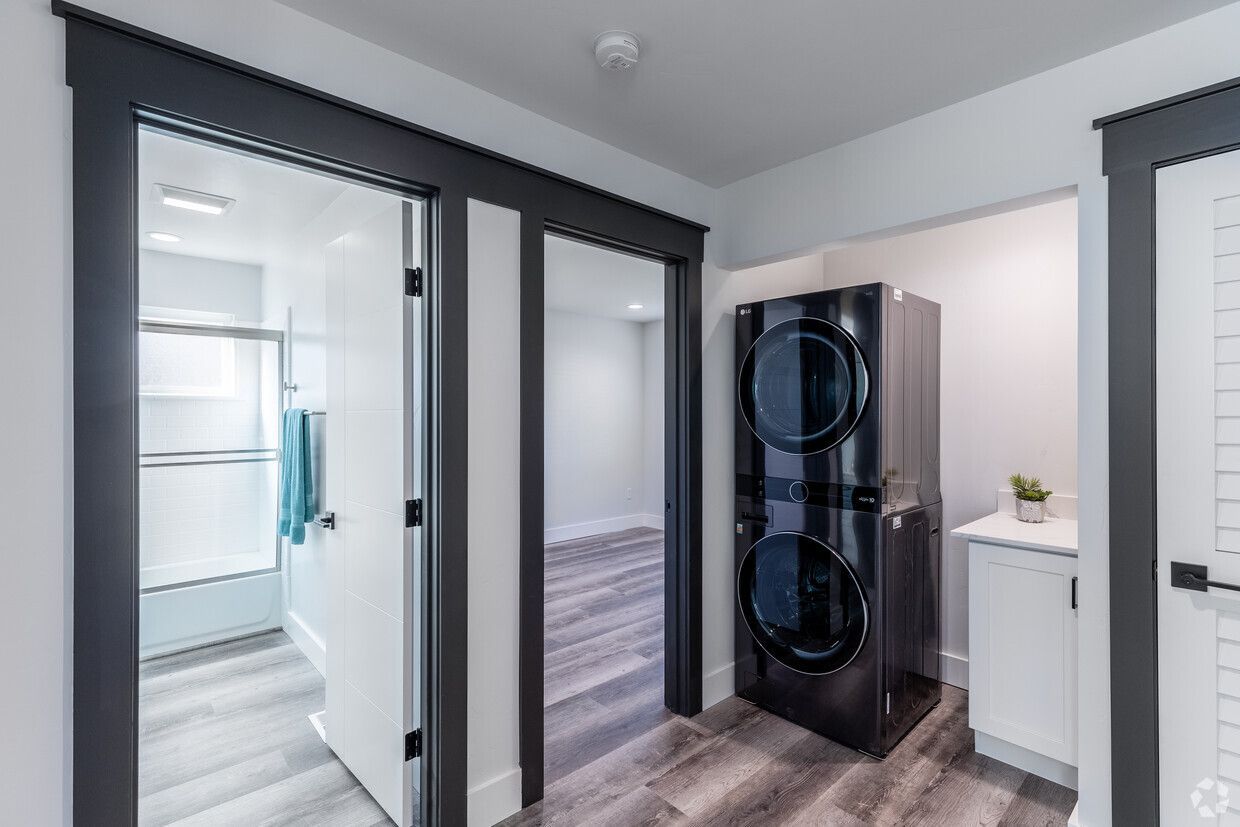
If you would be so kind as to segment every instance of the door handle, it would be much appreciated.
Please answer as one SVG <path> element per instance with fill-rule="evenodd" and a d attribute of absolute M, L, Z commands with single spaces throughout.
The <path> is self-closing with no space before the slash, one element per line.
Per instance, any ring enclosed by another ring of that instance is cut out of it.
<path fill-rule="evenodd" d="M 1074 575 L 1071 579 L 1071 608 L 1074 610 L 1078 609 L 1078 600 L 1077 596 L 1078 582 L 1078 577 Z"/>
<path fill-rule="evenodd" d="M 1171 585 L 1176 588 L 1202 592 L 1206 592 L 1210 587 L 1234 591 L 1240 591 L 1240 584 L 1235 584 L 1209 580 L 1207 566 L 1177 562 L 1171 562 L 1170 567 Z"/>
<path fill-rule="evenodd" d="M 314 523 L 329 530 L 334 530 L 335 526 L 335 515 L 333 511 L 329 511 L 315 518 Z"/>

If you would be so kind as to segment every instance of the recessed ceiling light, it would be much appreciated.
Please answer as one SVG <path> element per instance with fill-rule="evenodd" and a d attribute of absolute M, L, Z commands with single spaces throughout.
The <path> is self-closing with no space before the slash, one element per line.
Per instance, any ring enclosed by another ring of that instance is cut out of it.
<path fill-rule="evenodd" d="M 633 303 L 627 305 L 627 309 L 632 310 L 639 310 L 643 309 L 644 305 L 639 303 Z"/>
<path fill-rule="evenodd" d="M 164 205 L 211 215 L 220 215 L 228 211 L 235 203 L 235 199 L 222 196 L 194 191 L 157 183 L 153 186 L 155 199 Z"/>
<path fill-rule="evenodd" d="M 171 243 L 176 243 L 182 241 L 182 237 L 171 233 L 154 231 L 156 232 L 148 232 L 146 235 L 151 239 L 157 241 Z"/>

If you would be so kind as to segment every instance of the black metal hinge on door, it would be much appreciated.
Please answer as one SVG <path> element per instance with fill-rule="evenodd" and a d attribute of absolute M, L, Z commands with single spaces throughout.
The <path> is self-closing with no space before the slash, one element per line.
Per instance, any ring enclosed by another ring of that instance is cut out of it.
<path fill-rule="evenodd" d="M 423 270 L 419 267 L 413 268 L 405 268 L 405 295 L 413 297 L 422 297 L 423 293 Z"/>
<path fill-rule="evenodd" d="M 420 728 L 405 734 L 405 760 L 408 761 L 422 756 L 422 731 Z"/>
<path fill-rule="evenodd" d="M 406 527 L 418 527 L 422 525 L 423 519 L 423 514 L 422 499 L 406 500 Z"/>

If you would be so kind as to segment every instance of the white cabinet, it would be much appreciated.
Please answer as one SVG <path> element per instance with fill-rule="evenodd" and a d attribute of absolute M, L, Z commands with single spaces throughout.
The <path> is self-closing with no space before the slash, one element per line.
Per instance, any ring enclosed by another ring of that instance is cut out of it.
<path fill-rule="evenodd" d="M 975 730 L 977 751 L 1070 787 L 1076 788 L 1077 738 L 1077 614 L 1075 609 L 1077 560 L 1074 555 L 986 542 L 971 536 L 969 544 L 969 724 Z"/>

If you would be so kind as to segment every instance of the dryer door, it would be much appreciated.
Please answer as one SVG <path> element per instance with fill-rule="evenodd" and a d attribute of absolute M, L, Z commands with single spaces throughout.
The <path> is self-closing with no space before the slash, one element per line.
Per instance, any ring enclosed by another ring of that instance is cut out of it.
<path fill-rule="evenodd" d="M 869 378 L 859 346 L 851 336 L 835 324 L 816 318 L 796 318 L 776 324 L 759 337 L 746 356 L 739 373 L 738 388 L 740 405 L 749 427 L 766 445 L 785 453 L 802 455 L 820 452 L 835 446 L 851 433 L 859 420 L 868 397 Z"/>
<path fill-rule="evenodd" d="M 852 567 L 829 546 L 802 533 L 782 532 L 765 536 L 746 552 L 738 572 L 738 597 L 740 609 L 752 635 L 765 652 L 788 668 L 804 674 L 823 675 L 842 669 L 860 653 L 868 632 L 869 613 L 865 593 Z"/>

